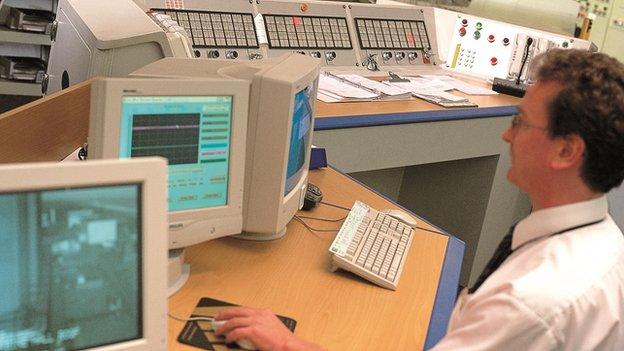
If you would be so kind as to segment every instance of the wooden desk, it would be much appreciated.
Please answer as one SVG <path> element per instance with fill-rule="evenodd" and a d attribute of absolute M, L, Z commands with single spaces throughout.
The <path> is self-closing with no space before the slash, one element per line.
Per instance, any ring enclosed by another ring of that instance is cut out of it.
<path fill-rule="evenodd" d="M 386 290 L 346 272 L 331 273 L 328 249 L 336 234 L 323 232 L 313 233 L 294 220 L 289 223 L 285 238 L 269 242 L 253 242 L 230 238 L 223 238 L 187 248 L 186 255 L 191 267 L 191 277 L 182 290 L 169 299 L 169 310 L 174 316 L 188 317 L 201 297 L 210 297 L 238 304 L 267 308 L 297 320 L 296 335 L 315 342 L 330 350 L 418 350 L 424 347 L 446 253 L 450 241 L 448 236 L 417 230 L 397 291 Z M 350 207 L 356 198 L 378 209 L 397 207 L 393 203 L 368 190 L 332 169 L 311 171 L 310 180 L 322 188 L 325 201 Z M 184 323 L 169 319 L 169 350 L 197 350 L 176 342 Z M 299 213 L 306 216 L 337 218 L 346 215 L 345 211 L 326 206 L 320 206 L 309 212 Z M 339 224 L 305 220 L 312 226 L 318 228 L 340 228 Z M 455 263 L 455 271 L 459 272 L 460 254 L 459 262 Z M 420 226 L 432 227 L 421 221 Z M 455 291 L 450 291 L 454 299 Z"/>
<path fill-rule="evenodd" d="M 479 108 L 448 109 L 417 99 L 405 101 L 391 101 L 329 104 L 317 101 L 315 129 L 312 143 L 326 149 L 329 163 L 413 211 L 420 214 L 467 243 L 461 282 L 468 286 L 479 274 L 509 226 L 530 211 L 530 204 L 525 195 L 507 181 L 506 174 L 510 165 L 508 145 L 501 140 L 501 134 L 507 127 L 520 99 L 505 95 L 468 96 Z M 464 95 L 454 90 L 453 94 Z"/>

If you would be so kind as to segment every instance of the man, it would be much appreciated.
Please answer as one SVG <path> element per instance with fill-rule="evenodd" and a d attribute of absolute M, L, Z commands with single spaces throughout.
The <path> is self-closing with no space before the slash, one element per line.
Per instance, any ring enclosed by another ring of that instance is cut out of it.
<path fill-rule="evenodd" d="M 624 350 L 624 236 L 608 214 L 606 192 L 622 183 L 624 176 L 624 65 L 605 55 L 574 50 L 552 50 L 537 60 L 537 82 L 529 88 L 510 127 L 501 136 L 510 146 L 512 165 L 508 172 L 508 179 L 528 194 L 532 203 L 532 213 L 512 228 L 473 287 L 462 292 L 451 317 L 447 335 L 435 346 L 436 350 Z M 265 350 L 314 350 L 319 348 L 297 338 L 285 329 L 269 311 L 241 308 L 225 311 L 216 317 L 229 320 L 219 332 L 230 332 L 227 339 L 248 338 Z"/>

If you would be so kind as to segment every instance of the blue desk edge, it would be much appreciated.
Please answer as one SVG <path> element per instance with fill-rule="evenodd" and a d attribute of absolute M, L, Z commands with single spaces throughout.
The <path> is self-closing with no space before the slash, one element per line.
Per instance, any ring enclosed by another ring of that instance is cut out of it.
<path fill-rule="evenodd" d="M 424 348 L 426 350 L 431 348 L 441 340 L 445 336 L 451 314 L 455 304 L 461 269 L 465 248 L 465 243 L 459 239 L 424 219 L 423 220 L 439 230 L 441 234 L 448 236 L 448 242 L 439 282 L 431 315 Z M 405 208 L 366 185 L 353 178 L 332 166 L 328 166 L 349 178 L 360 185 L 374 192 L 385 199 L 394 203 L 408 212 L 412 213 L 410 210 Z"/>
<path fill-rule="evenodd" d="M 471 108 L 459 109 L 451 109 L 428 111 L 420 111 L 383 114 L 359 115 L 317 118 L 315 119 L 314 128 L 315 131 L 338 129 L 401 124 L 436 121 L 457 120 L 475 118 L 485 118 L 492 117 L 509 116 L 517 113 L 517 106 L 501 106 L 499 107 Z"/>

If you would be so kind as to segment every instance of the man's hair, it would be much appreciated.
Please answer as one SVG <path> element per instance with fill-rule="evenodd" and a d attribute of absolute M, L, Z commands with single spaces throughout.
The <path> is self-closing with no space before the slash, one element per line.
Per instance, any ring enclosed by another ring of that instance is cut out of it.
<path fill-rule="evenodd" d="M 578 50 L 552 49 L 534 61 L 537 81 L 559 83 L 563 88 L 552 100 L 549 111 L 550 115 L 549 130 L 551 137 L 561 137 L 577 134 L 584 140 L 586 147 L 581 173 L 581 177 L 591 190 L 605 193 L 621 184 L 624 177 L 624 65 L 616 60 L 604 54 Z"/>

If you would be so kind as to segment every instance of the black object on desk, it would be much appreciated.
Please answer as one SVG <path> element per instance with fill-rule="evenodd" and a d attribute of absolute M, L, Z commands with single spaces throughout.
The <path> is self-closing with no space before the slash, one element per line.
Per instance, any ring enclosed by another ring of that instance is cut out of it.
<path fill-rule="evenodd" d="M 505 94 L 518 97 L 522 97 L 526 94 L 527 85 L 522 83 L 518 83 L 514 80 L 509 80 L 498 78 L 494 78 L 492 88 L 494 91 Z"/>
<path fill-rule="evenodd" d="M 323 196 L 320 188 L 311 183 L 308 183 L 303 205 L 302 210 L 310 210 L 316 206 L 322 200 Z"/>
<path fill-rule="evenodd" d="M 241 349 L 235 344 L 223 344 L 224 338 L 216 336 L 209 326 L 212 322 L 208 321 L 194 321 L 188 321 L 178 336 L 178 342 L 200 348 L 206 350 L 218 350 Z M 190 317 L 191 318 L 209 318 L 213 317 L 220 311 L 237 305 L 222 301 L 210 298 L 201 298 Z M 297 323 L 294 319 L 278 315 L 277 317 L 281 320 L 288 329 L 294 332 Z"/>

